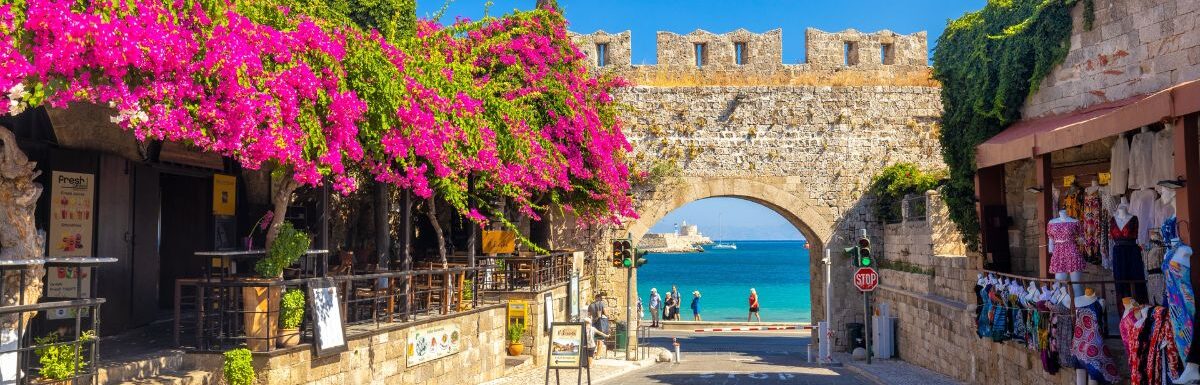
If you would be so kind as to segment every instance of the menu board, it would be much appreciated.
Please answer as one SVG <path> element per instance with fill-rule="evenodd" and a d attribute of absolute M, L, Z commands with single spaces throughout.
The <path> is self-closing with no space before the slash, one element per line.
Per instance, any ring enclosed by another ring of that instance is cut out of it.
<path fill-rule="evenodd" d="M 94 220 L 93 213 L 93 205 L 95 194 L 94 175 L 90 174 L 54 171 L 51 177 L 50 199 L 51 203 L 48 245 L 48 255 L 52 257 L 93 257 L 92 240 Z"/>
<path fill-rule="evenodd" d="M 214 174 L 213 179 L 213 214 L 220 216 L 230 216 L 235 215 L 236 207 L 236 177 L 228 175 Z"/>
<path fill-rule="evenodd" d="M 461 336 L 458 325 L 448 324 L 440 326 L 418 329 L 409 335 L 407 341 L 407 366 L 413 366 L 451 355 L 459 352 Z"/>
<path fill-rule="evenodd" d="M 315 329 L 314 333 L 315 337 L 314 349 L 317 356 L 321 357 L 342 352 L 347 350 L 344 329 L 337 291 L 337 286 L 331 278 L 313 280 L 308 286 L 308 294 L 310 309 L 314 322 Z"/>
<path fill-rule="evenodd" d="M 551 325 L 550 342 L 550 359 L 547 361 L 548 369 L 566 369 L 579 368 L 583 367 L 583 357 L 584 323 L 555 323 Z"/>

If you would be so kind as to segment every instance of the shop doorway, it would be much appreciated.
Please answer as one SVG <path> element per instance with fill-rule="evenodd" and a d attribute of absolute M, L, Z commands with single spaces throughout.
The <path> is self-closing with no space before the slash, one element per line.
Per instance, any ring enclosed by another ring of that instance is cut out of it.
<path fill-rule="evenodd" d="M 211 250 L 211 195 L 212 187 L 210 178 L 163 173 L 160 177 L 161 191 L 161 224 L 158 297 L 158 306 L 162 309 L 172 309 L 175 298 L 175 281 L 180 278 L 198 277 L 203 267 L 202 261 L 193 254 L 197 251 Z"/>

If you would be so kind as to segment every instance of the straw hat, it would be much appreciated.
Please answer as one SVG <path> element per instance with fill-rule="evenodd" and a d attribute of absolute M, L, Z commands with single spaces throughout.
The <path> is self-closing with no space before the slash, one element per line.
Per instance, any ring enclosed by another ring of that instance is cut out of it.
<path fill-rule="evenodd" d="M 656 288 L 652 288 L 651 291 L 653 293 L 657 293 L 657 289 Z"/>

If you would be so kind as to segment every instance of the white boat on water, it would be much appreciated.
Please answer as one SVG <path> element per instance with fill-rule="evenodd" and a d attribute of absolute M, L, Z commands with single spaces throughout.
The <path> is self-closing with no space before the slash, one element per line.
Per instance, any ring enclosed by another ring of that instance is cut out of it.
<path fill-rule="evenodd" d="M 730 243 L 718 242 L 711 247 L 714 249 L 723 249 L 736 250 L 738 246 L 734 243 Z"/>

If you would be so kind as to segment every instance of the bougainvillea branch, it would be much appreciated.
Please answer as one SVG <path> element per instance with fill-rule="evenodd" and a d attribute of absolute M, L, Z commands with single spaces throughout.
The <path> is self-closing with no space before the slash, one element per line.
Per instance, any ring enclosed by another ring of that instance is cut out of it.
<path fill-rule="evenodd" d="M 383 34 L 363 28 L 322 3 L 299 0 L 240 2 L 148 0 L 117 2 L 81 2 L 66 0 L 30 0 L 0 6 L 0 88 L 8 91 L 8 113 L 15 114 L 31 106 L 88 102 L 115 108 L 113 120 L 142 140 L 179 141 L 233 158 L 249 169 L 270 166 L 302 185 L 329 183 L 340 192 L 354 191 L 359 182 L 354 175 L 366 175 L 410 190 L 423 199 L 436 198 L 482 225 L 487 217 L 470 206 L 496 213 L 489 203 L 502 199 L 514 203 L 525 214 L 536 217 L 535 205 L 553 203 L 572 209 L 585 221 L 614 221 L 633 216 L 629 194 L 628 143 L 622 133 L 610 91 L 623 85 L 618 79 L 592 77 L 566 33 L 564 18 L 552 9 L 530 11 L 476 22 L 461 20 L 449 26 L 420 21 L 415 34 Z"/>

